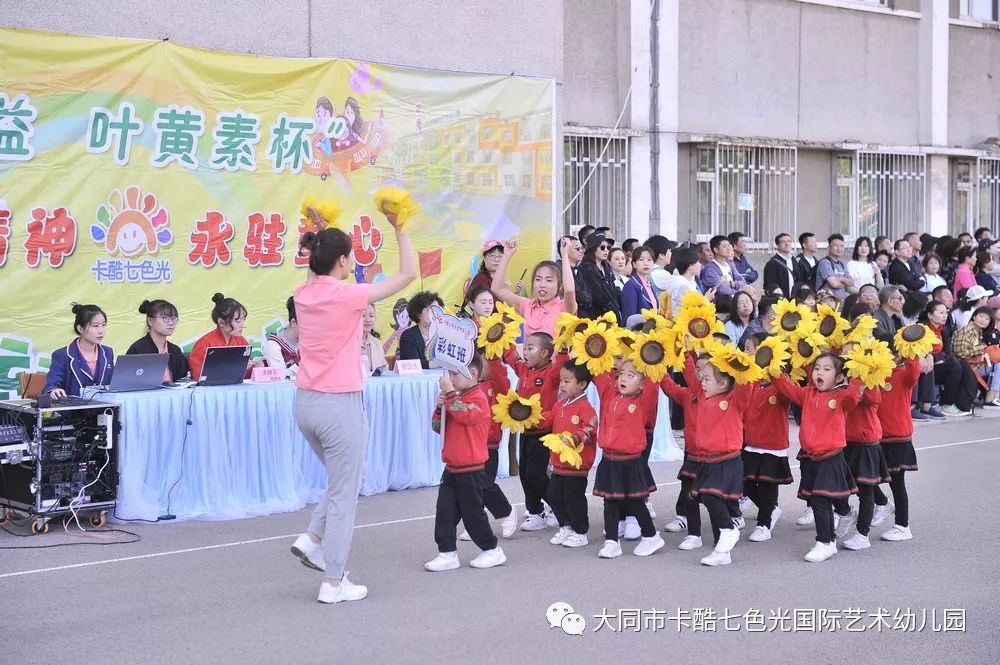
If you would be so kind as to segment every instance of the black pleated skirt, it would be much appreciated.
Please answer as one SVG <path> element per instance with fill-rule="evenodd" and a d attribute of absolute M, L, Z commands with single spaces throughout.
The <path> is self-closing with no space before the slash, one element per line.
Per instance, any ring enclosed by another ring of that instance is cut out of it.
<path fill-rule="evenodd" d="M 750 452 L 743 450 L 742 455 L 744 470 L 744 477 L 746 481 L 771 483 L 776 484 L 789 484 L 793 482 L 790 466 L 787 456 L 779 456 L 755 452 Z"/>
<path fill-rule="evenodd" d="M 736 501 L 743 495 L 743 482 L 744 478 L 743 463 L 741 456 L 737 456 L 721 462 L 702 463 L 694 480 L 690 494 L 691 498 L 697 500 L 702 493 L 716 496 L 726 501 Z"/>
<path fill-rule="evenodd" d="M 886 463 L 890 472 L 897 473 L 900 471 L 918 471 L 916 453 L 911 440 L 907 441 L 901 441 L 883 442 L 880 444 L 885 456 Z"/>
<path fill-rule="evenodd" d="M 633 499 L 644 499 L 656 490 L 655 482 L 648 465 L 640 456 L 635 459 L 627 460 L 612 460 L 606 457 L 602 457 L 596 470 L 593 494 L 608 499 L 616 500 Z"/>
<path fill-rule="evenodd" d="M 801 473 L 800 486 L 797 494 L 798 498 L 807 499 L 816 496 L 827 497 L 832 499 L 846 497 L 858 492 L 857 486 L 847 462 L 842 451 L 838 451 L 835 455 L 822 460 L 810 460 L 810 464 L 804 464 L 800 467 Z"/>
<path fill-rule="evenodd" d="M 845 458 L 857 484 L 876 485 L 891 482 L 890 473 L 881 444 L 853 444 L 849 442 L 844 451 Z"/>

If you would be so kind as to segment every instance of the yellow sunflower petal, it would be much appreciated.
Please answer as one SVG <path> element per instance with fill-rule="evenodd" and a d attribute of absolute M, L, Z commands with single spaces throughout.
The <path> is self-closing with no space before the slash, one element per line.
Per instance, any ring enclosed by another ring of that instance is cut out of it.
<path fill-rule="evenodd" d="M 844 344 L 853 343 L 859 343 L 871 339 L 874 330 L 877 326 L 877 321 L 871 315 L 861 315 L 854 320 L 849 326 L 844 335 Z"/>
<path fill-rule="evenodd" d="M 494 420 L 502 426 L 514 433 L 521 433 L 535 426 L 541 421 L 542 417 L 540 398 L 538 394 L 526 399 L 518 395 L 516 391 L 512 390 L 507 393 L 497 396 L 497 402 L 492 409 Z"/>
<path fill-rule="evenodd" d="M 795 335 L 789 339 L 789 344 L 791 355 L 791 359 L 793 368 L 804 368 L 815 361 L 827 347 L 827 343 L 825 338 L 815 332 L 811 332 L 804 335 Z"/>
<path fill-rule="evenodd" d="M 926 356 L 932 352 L 936 337 L 927 325 L 920 324 L 914 324 L 900 328 L 893 339 L 896 352 L 901 358 L 908 359 Z"/>
<path fill-rule="evenodd" d="M 739 350 L 732 344 L 718 344 L 710 351 L 711 357 L 710 362 L 722 372 L 734 378 L 738 385 L 743 385 L 764 379 L 764 372 L 749 355 Z"/>
<path fill-rule="evenodd" d="M 374 199 L 376 208 L 384 213 L 396 215 L 396 222 L 399 229 L 404 230 L 409 222 L 420 212 L 421 206 L 415 201 L 411 192 L 395 187 L 382 187 L 375 192 Z"/>
<path fill-rule="evenodd" d="M 653 309 L 646 309 L 641 311 L 641 313 L 645 320 L 642 332 L 648 333 L 654 330 L 662 330 L 670 327 L 671 323 L 657 310 Z"/>
<path fill-rule="evenodd" d="M 783 373 L 786 363 L 792 358 L 787 341 L 777 336 L 769 336 L 759 344 L 755 352 L 754 361 L 770 378 L 776 378 Z"/>
<path fill-rule="evenodd" d="M 677 350 L 675 342 L 676 334 L 669 330 L 655 330 L 649 333 L 637 335 L 628 355 L 637 371 L 655 382 L 661 381 L 671 366 L 676 363 Z"/>
<path fill-rule="evenodd" d="M 844 336 L 846 332 L 851 326 L 849 322 L 845 319 L 834 309 L 827 305 L 821 304 L 817 305 L 816 322 L 816 331 L 826 339 L 830 348 L 841 348 L 844 344 Z"/>
<path fill-rule="evenodd" d="M 700 300 L 687 297 L 693 292 L 689 292 L 684 299 L 685 303 L 679 311 L 674 328 L 683 334 L 686 346 L 691 349 L 699 351 L 706 351 L 714 345 L 715 341 L 711 336 L 715 334 L 725 334 L 724 324 L 717 319 L 715 307 L 698 294 Z"/>
<path fill-rule="evenodd" d="M 301 203 L 300 212 L 302 217 L 311 221 L 311 217 L 309 213 L 310 209 L 324 219 L 327 224 L 327 228 L 334 228 L 343 210 L 339 202 L 331 199 L 318 200 L 313 197 L 308 197 Z"/>
<path fill-rule="evenodd" d="M 871 339 L 857 344 L 846 354 L 845 370 L 848 377 L 860 379 L 869 389 L 880 388 L 886 384 L 895 367 L 893 355 L 886 342 Z"/>
<path fill-rule="evenodd" d="M 781 299 L 774 307 L 773 333 L 783 337 L 800 336 L 812 331 L 815 324 L 815 316 L 806 306 L 787 299 Z"/>
<path fill-rule="evenodd" d="M 487 358 L 491 360 L 501 358 L 506 351 L 515 344 L 520 332 L 520 324 L 515 321 L 509 321 L 505 315 L 499 311 L 480 320 L 479 334 L 477 343 Z"/>
<path fill-rule="evenodd" d="M 565 351 L 571 348 L 574 336 L 578 333 L 586 329 L 589 322 L 585 319 L 582 319 L 568 312 L 563 312 L 557 317 L 556 324 L 556 328 L 557 334 L 554 340 L 554 344 L 557 351 Z"/>
<path fill-rule="evenodd" d="M 611 331 L 605 330 L 603 325 L 591 321 L 583 331 L 575 334 L 573 338 L 571 354 L 579 365 L 586 365 L 589 371 L 595 376 L 606 373 L 611 371 L 614 365 L 614 358 L 619 352 L 620 345 L 617 336 Z"/>

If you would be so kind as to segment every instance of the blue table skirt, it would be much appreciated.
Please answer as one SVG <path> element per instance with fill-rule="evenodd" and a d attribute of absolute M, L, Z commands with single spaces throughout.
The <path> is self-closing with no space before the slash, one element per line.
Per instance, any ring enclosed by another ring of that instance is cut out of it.
<path fill-rule="evenodd" d="M 120 484 L 117 518 L 154 520 L 169 511 L 180 519 L 224 520 L 297 510 L 318 500 L 326 485 L 326 471 L 298 430 L 294 418 L 295 387 L 290 382 L 112 394 L 102 392 L 97 399 L 121 403 L 123 428 L 119 443 Z M 440 436 L 431 431 L 431 418 L 438 392 L 438 374 L 371 379 L 365 383 L 365 402 L 370 431 L 362 495 L 438 484 L 442 471 Z M 662 393 L 651 461 L 678 460 L 682 457 L 669 426 L 669 402 Z M 509 476 L 506 432 L 500 448 L 499 477 Z M 592 387 L 587 394 L 596 407 L 599 401 Z"/>

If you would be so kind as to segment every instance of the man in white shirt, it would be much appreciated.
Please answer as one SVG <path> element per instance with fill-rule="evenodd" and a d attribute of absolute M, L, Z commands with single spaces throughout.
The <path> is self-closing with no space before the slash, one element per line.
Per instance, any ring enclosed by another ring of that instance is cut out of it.
<path fill-rule="evenodd" d="M 791 252 L 792 248 L 792 237 L 786 233 L 782 233 L 775 237 L 777 252 L 770 258 L 763 271 L 763 285 L 765 293 L 779 293 L 786 298 L 791 298 L 791 294 L 795 281 L 795 260 Z"/>

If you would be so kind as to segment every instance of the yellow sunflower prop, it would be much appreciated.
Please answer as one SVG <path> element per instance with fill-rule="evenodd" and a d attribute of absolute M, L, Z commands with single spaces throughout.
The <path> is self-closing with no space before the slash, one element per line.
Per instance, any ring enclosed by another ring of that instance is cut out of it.
<path fill-rule="evenodd" d="M 611 371 L 614 365 L 614 356 L 619 354 L 620 345 L 617 335 L 604 329 L 599 323 L 589 321 L 587 327 L 581 332 L 574 335 L 572 345 L 572 355 L 578 365 L 586 365 L 589 371 L 595 376 Z"/>
<path fill-rule="evenodd" d="M 616 315 L 612 312 L 606 312 L 605 314 L 593 320 L 593 322 L 603 327 L 604 330 L 609 331 L 618 328 L 618 321 Z"/>
<path fill-rule="evenodd" d="M 554 344 L 557 351 L 565 351 L 571 348 L 574 336 L 578 333 L 583 332 L 587 327 L 589 322 L 585 319 L 581 319 L 571 313 L 563 312 L 557 317 L 556 324 L 557 335 L 554 339 Z"/>
<path fill-rule="evenodd" d="M 848 377 L 860 379 L 868 389 L 882 388 L 890 377 L 895 366 L 893 355 L 886 342 L 870 339 L 855 345 L 844 357 L 846 358 L 845 369 Z"/>
<path fill-rule="evenodd" d="M 743 385 L 764 379 L 764 370 L 759 367 L 749 355 L 739 350 L 733 344 L 719 344 L 710 352 L 711 356 L 710 362 L 721 371 L 733 377 L 738 385 Z"/>
<path fill-rule="evenodd" d="M 655 382 L 661 381 L 670 367 L 676 364 L 677 351 L 676 344 L 676 332 L 671 329 L 657 330 L 636 336 L 635 343 L 631 345 L 631 350 L 628 356 L 638 372 Z"/>
<path fill-rule="evenodd" d="M 844 334 L 851 327 L 849 322 L 845 319 L 834 309 L 828 305 L 820 304 L 817 307 L 816 326 L 816 331 L 826 339 L 827 345 L 831 348 L 841 348 L 844 343 Z"/>
<path fill-rule="evenodd" d="M 681 307 L 714 306 L 700 292 L 692 290 L 693 291 L 688 291 L 682 296 Z"/>
<path fill-rule="evenodd" d="M 392 214 L 396 216 L 396 225 L 402 232 L 411 219 L 420 212 L 421 207 L 414 199 L 411 192 L 395 187 L 382 187 L 375 192 L 374 199 L 376 208 L 386 214 Z"/>
<path fill-rule="evenodd" d="M 655 330 L 662 330 L 670 327 L 670 321 L 654 309 L 647 309 L 640 311 L 645 320 L 642 328 L 642 332 L 647 334 Z"/>
<path fill-rule="evenodd" d="M 520 323 L 512 319 L 505 313 L 499 311 L 480 320 L 480 330 L 477 342 L 487 359 L 494 360 L 502 357 L 507 350 L 516 343 L 516 340 L 520 333 Z"/>
<path fill-rule="evenodd" d="M 826 341 L 822 336 L 815 332 L 811 332 L 803 335 L 796 335 L 789 340 L 789 344 L 791 353 L 791 359 L 793 368 L 803 368 L 814 362 L 821 354 L 826 345 Z"/>
<path fill-rule="evenodd" d="M 776 378 L 783 373 L 785 365 L 791 358 L 788 342 L 776 336 L 772 336 L 764 339 L 758 346 L 755 352 L 754 361 L 770 378 Z"/>
<path fill-rule="evenodd" d="M 803 335 L 813 330 L 815 316 L 806 306 L 787 299 L 780 299 L 774 307 L 775 317 L 773 323 L 773 332 L 784 337 L 790 337 L 796 335 Z"/>
<path fill-rule="evenodd" d="M 869 315 L 861 315 L 854 320 L 845 332 L 844 336 L 843 345 L 851 343 L 860 343 L 871 339 L 873 332 L 877 325 L 876 319 Z"/>
<path fill-rule="evenodd" d="M 935 334 L 924 324 L 912 324 L 898 330 L 894 339 L 894 343 L 897 354 L 904 359 L 909 359 L 926 356 L 932 352 L 935 339 Z"/>
<path fill-rule="evenodd" d="M 332 228 L 336 226 L 337 221 L 343 210 L 339 202 L 330 199 L 318 200 L 313 197 L 307 197 L 302 203 L 300 211 L 302 217 L 311 221 L 312 219 L 309 213 L 310 209 L 321 217 L 326 223 L 326 228 Z"/>
<path fill-rule="evenodd" d="M 553 452 L 557 453 L 560 461 L 578 469 L 582 467 L 582 457 L 583 443 L 574 443 L 571 433 L 566 432 L 558 434 L 549 434 L 541 437 L 541 443 L 547 448 Z"/>
<path fill-rule="evenodd" d="M 807 376 L 804 366 L 799 368 L 792 368 L 790 375 L 791 379 L 795 382 L 801 384 L 806 380 Z"/>
<path fill-rule="evenodd" d="M 497 396 L 497 402 L 492 409 L 494 420 L 504 428 L 508 429 L 513 433 L 521 433 L 537 425 L 542 420 L 542 413 L 539 394 L 534 395 L 527 399 L 520 396 L 512 389 L 509 393 Z"/>
<path fill-rule="evenodd" d="M 717 343 L 712 336 L 716 334 L 725 334 L 724 325 L 717 319 L 714 305 L 705 301 L 701 294 L 696 294 L 700 300 L 688 297 L 695 292 L 690 292 L 684 296 L 684 304 L 679 312 L 675 325 L 675 329 L 684 336 L 685 344 L 691 349 L 699 351 L 707 351 Z"/>

